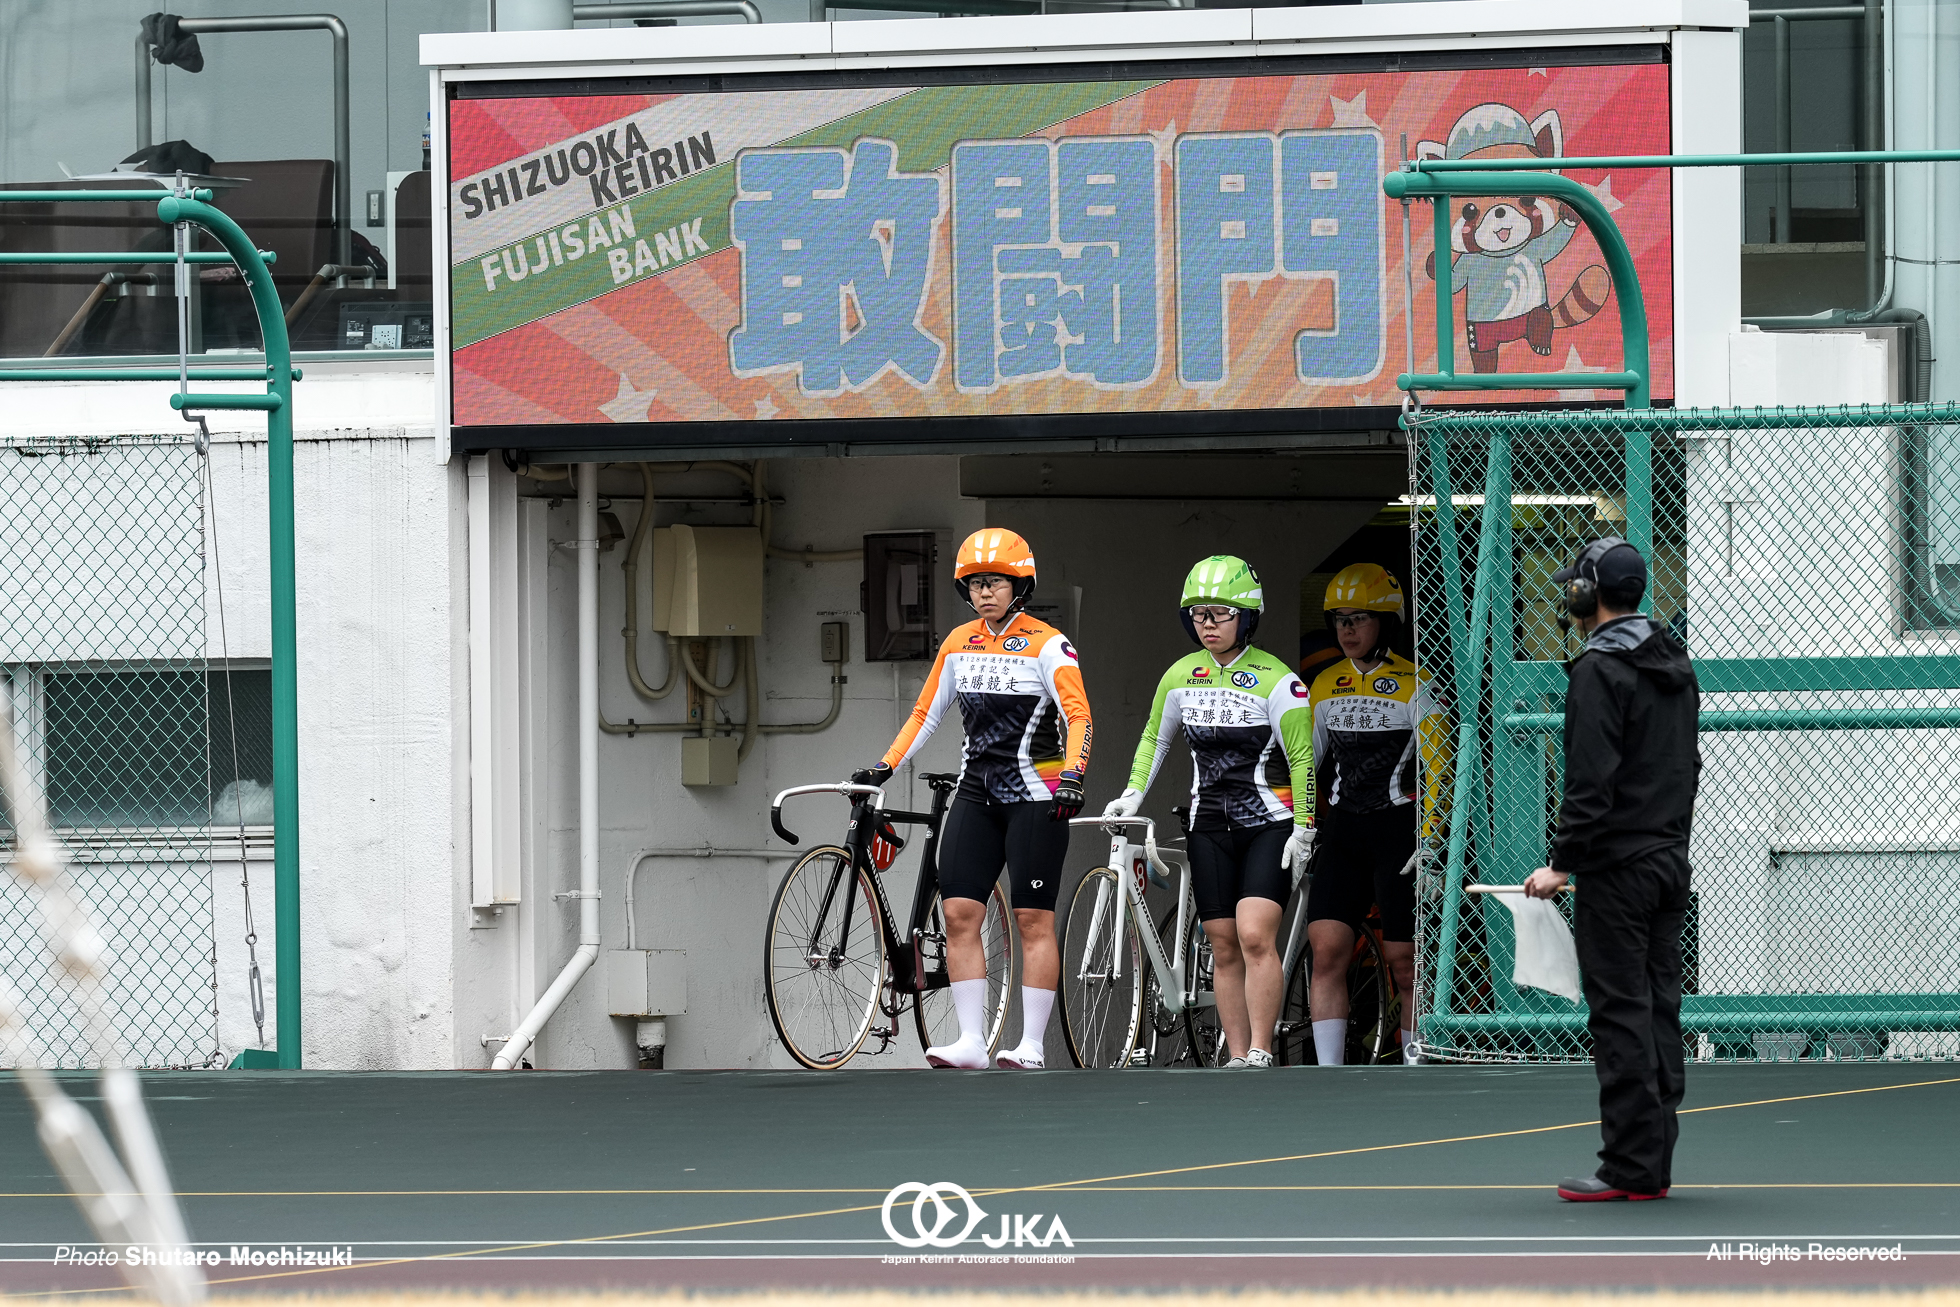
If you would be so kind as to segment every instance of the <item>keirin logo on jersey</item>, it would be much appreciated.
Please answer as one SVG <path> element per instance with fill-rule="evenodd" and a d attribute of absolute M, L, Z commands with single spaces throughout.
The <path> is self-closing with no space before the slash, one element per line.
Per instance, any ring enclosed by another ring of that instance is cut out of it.
<path fill-rule="evenodd" d="M 881 1220 L 887 1236 L 904 1248 L 934 1247 L 949 1248 L 961 1245 L 988 1215 L 962 1186 L 949 1182 L 934 1183 L 906 1182 L 893 1187 L 881 1206 Z M 1053 1217 L 1044 1236 L 1036 1233 L 1042 1215 L 1000 1214 L 1000 1235 L 981 1234 L 981 1241 L 992 1250 L 1009 1246 L 1047 1248 L 1058 1238 L 1066 1248 L 1074 1245 L 1059 1215 Z M 894 1220 L 894 1209 L 909 1196 L 911 1232 L 903 1234 Z M 960 1226 L 956 1234 L 948 1232 L 953 1225 Z M 964 1208 L 956 1211 L 954 1200 Z"/>

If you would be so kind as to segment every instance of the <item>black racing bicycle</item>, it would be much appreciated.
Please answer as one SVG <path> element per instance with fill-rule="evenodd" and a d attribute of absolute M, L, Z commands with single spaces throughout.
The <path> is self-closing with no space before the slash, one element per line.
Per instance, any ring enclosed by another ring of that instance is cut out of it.
<path fill-rule="evenodd" d="M 800 841 L 782 822 L 782 807 L 787 799 L 808 794 L 836 794 L 851 800 L 844 842 L 814 847 L 794 861 L 779 884 L 770 909 L 765 945 L 765 986 L 771 1021 L 784 1047 L 799 1064 L 815 1070 L 845 1066 L 874 1036 L 879 1042 L 873 1053 L 888 1052 L 909 1007 L 921 1048 L 950 1043 L 959 1035 L 946 960 L 947 937 L 937 878 L 937 844 L 957 778 L 949 774 L 920 773 L 932 792 L 931 810 L 923 814 L 886 808 L 881 787 L 849 783 L 796 786 L 777 794 L 770 813 L 775 834 L 793 846 Z M 1005 893 L 997 881 L 987 901 L 981 930 L 987 981 L 988 1058 L 998 1049 L 1012 992 L 1014 933 Z M 926 833 L 905 932 L 898 932 L 882 879 L 907 843 L 898 827 L 923 827 Z"/>

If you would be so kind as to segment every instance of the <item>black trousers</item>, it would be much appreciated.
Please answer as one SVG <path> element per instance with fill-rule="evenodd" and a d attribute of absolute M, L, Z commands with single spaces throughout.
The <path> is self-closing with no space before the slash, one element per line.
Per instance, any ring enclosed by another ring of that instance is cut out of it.
<path fill-rule="evenodd" d="M 1671 1160 L 1678 1133 L 1676 1112 L 1685 1090 L 1684 1053 L 1680 1024 L 1682 969 L 1681 941 L 1689 900 L 1690 874 L 1685 848 L 1663 849 L 1616 867 L 1581 873 L 1575 907 L 1575 940 L 1599 1085 L 1603 1144 L 1597 1176 L 1610 1185 L 1636 1192 L 1657 1192 L 1671 1185 Z"/>

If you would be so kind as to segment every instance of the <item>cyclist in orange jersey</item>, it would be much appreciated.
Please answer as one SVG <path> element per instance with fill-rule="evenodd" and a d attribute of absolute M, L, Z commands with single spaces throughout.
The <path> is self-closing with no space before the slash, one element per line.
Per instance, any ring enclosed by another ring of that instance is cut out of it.
<path fill-rule="evenodd" d="M 1023 953 L 1023 1036 L 1018 1046 L 998 1055 L 1001 1067 L 1039 1069 L 1060 971 L 1053 910 L 1069 838 L 1068 820 L 1080 812 L 1091 737 L 1090 713 L 1076 651 L 1060 632 L 1023 612 L 1034 591 L 1037 568 L 1028 543 L 1012 531 L 992 527 L 971 535 L 958 551 L 955 583 L 979 618 L 956 629 L 944 641 L 909 719 L 881 761 L 853 776 L 861 783 L 881 784 L 923 745 L 957 701 L 965 735 L 959 784 L 941 835 L 938 874 L 946 921 L 948 969 L 961 1035 L 954 1043 L 926 1050 L 933 1066 L 975 1069 L 987 1066 L 985 961 L 981 935 L 986 899 L 1006 865 Z"/>

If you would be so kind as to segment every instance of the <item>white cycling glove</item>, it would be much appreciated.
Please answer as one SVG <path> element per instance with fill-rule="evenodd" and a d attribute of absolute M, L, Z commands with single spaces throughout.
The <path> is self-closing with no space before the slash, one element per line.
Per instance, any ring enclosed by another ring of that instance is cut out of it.
<path fill-rule="evenodd" d="M 1303 825 L 1296 825 L 1282 853 L 1282 869 L 1291 872 L 1292 884 L 1296 888 L 1307 869 L 1316 836 L 1314 827 Z"/>
<path fill-rule="evenodd" d="M 1144 795 L 1134 788 L 1129 788 L 1106 806 L 1102 816 L 1109 819 L 1121 819 L 1135 816 L 1140 809 Z"/>
<path fill-rule="evenodd" d="M 1399 874 L 1403 876 L 1415 875 L 1423 871 L 1426 866 L 1437 854 L 1425 844 L 1419 842 L 1401 868 Z"/>

